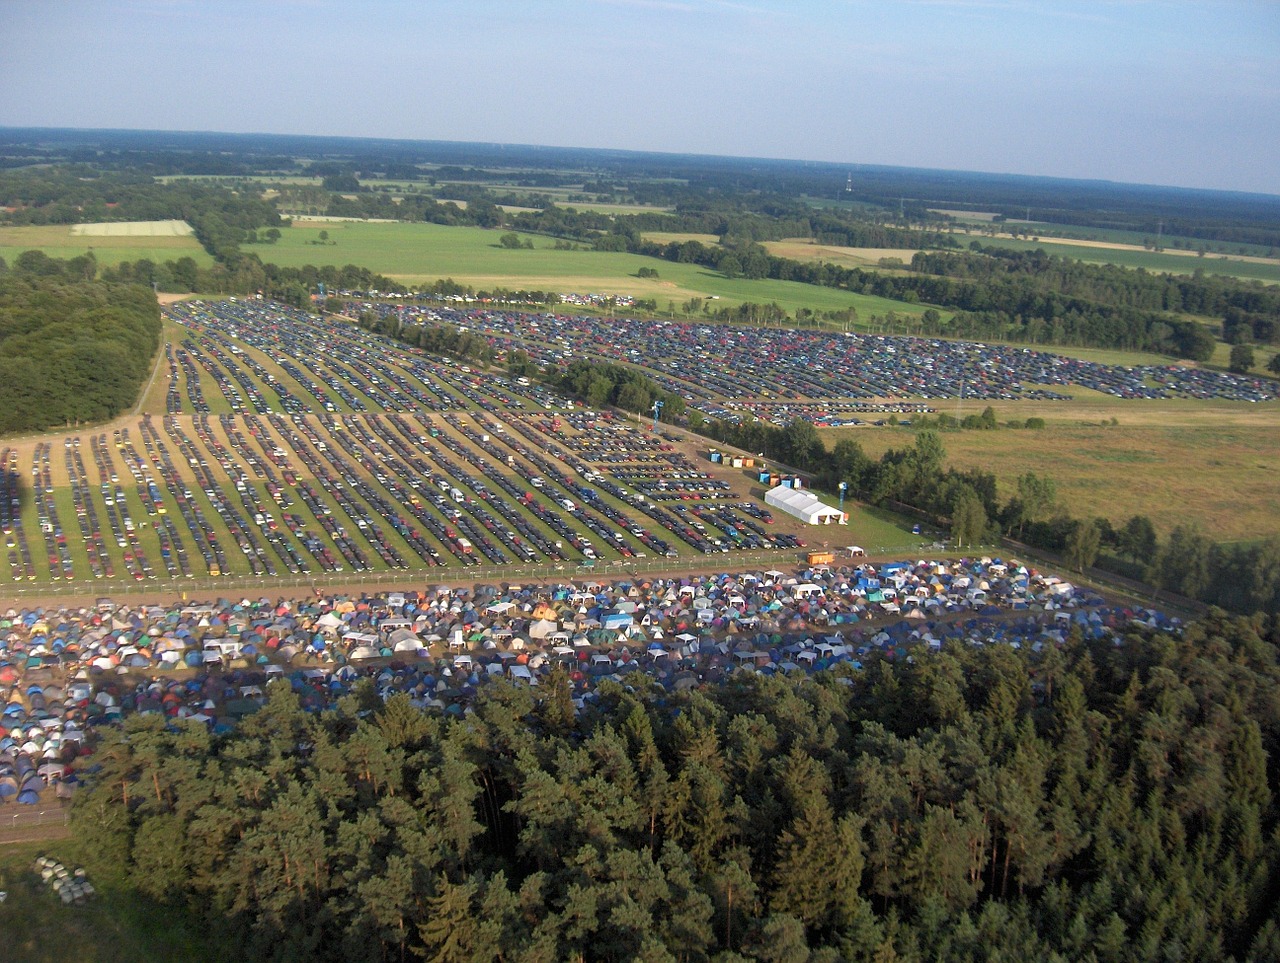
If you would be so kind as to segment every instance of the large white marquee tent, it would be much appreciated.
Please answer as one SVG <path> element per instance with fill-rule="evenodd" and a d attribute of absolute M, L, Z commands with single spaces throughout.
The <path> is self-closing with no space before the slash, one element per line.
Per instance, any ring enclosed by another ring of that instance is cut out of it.
<path fill-rule="evenodd" d="M 848 524 L 848 513 L 826 505 L 807 491 L 780 485 L 766 492 L 765 499 L 766 503 L 811 525 Z"/>

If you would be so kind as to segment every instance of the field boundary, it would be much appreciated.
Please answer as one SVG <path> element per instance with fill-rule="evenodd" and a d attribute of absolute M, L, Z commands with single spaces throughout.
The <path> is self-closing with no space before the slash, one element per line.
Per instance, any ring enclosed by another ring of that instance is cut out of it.
<path fill-rule="evenodd" d="M 43 804 L 37 809 L 15 804 L 10 804 L 0 809 L 0 845 L 11 845 L 70 837 L 70 808 L 62 806 L 50 807 Z M 15 806 L 17 811 L 9 812 Z"/>

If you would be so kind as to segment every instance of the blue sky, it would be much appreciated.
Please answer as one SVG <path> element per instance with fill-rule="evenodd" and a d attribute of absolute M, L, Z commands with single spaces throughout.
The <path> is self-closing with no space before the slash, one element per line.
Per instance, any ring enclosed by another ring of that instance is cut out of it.
<path fill-rule="evenodd" d="M 1280 4 L 1271 0 L 878 0 L 368 0 L 358 3 L 335 0 L 0 0 L 0 126 L 96 127 L 349 135 L 617 148 L 1020 173 L 1280 193 Z"/>

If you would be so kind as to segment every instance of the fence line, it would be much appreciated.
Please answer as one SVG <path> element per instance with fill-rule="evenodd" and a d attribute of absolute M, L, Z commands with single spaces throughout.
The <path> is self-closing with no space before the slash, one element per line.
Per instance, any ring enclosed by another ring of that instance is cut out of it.
<path fill-rule="evenodd" d="M 14 802 L 0 809 L 0 833 L 15 832 L 35 826 L 60 825 L 69 825 L 70 808 L 60 807 L 52 809 L 34 809 Z M 12 807 L 18 807 L 12 812 L 7 811 Z"/>
<path fill-rule="evenodd" d="M 187 595 L 207 593 L 251 595 L 257 596 L 288 588 L 322 589 L 342 586 L 365 585 L 380 587 L 429 587 L 446 583 L 530 580 L 549 581 L 594 578 L 620 579 L 641 574 L 684 573 L 713 569 L 722 571 L 802 565 L 804 553 L 785 549 L 748 552 L 735 551 L 665 558 L 596 560 L 592 563 L 551 563 L 469 567 L 449 566 L 413 570 L 278 576 L 274 577 L 243 575 L 138 581 L 94 579 L 82 581 L 29 583 L 15 586 L 1 597 L 24 598 L 47 598 L 58 594 L 81 596 L 97 595 L 114 599 L 131 595 Z M 877 556 L 932 551 L 923 545 L 903 548 L 867 546 L 869 556 Z"/>

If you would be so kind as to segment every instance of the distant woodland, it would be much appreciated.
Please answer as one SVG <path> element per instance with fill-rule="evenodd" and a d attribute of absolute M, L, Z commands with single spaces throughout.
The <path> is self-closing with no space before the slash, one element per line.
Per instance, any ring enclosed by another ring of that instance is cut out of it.
<path fill-rule="evenodd" d="M 121 266 L 114 273 L 171 291 L 240 294 L 262 291 L 279 300 L 301 306 L 321 280 L 340 289 L 398 290 L 393 282 L 357 268 L 282 269 L 270 263 L 270 245 L 288 225 L 281 212 L 478 226 L 538 234 L 564 244 L 703 265 L 729 277 L 787 280 L 931 306 L 921 321 L 920 334 L 1053 345 L 1137 349 L 1207 361 L 1219 338 L 1237 346 L 1280 342 L 1280 298 L 1271 286 L 1219 276 L 1174 276 L 1080 262 L 1035 251 L 1016 252 L 971 241 L 966 251 L 938 205 L 983 210 L 1003 220 L 1034 211 L 1044 230 L 1177 231 L 1179 244 L 1252 246 L 1260 254 L 1280 248 L 1280 207 L 1274 198 L 955 173 L 940 181 L 930 172 L 769 162 L 578 151 L 505 152 L 497 169 L 486 169 L 484 145 L 373 143 L 335 139 L 222 137 L 222 150 L 212 150 L 209 135 L 78 134 L 99 140 L 94 150 L 48 131 L 27 142 L 17 130 L 0 138 L 0 220 L 14 225 L 185 218 L 216 263 L 206 271 L 188 260 Z M 769 255 L 761 242 L 803 237 L 821 244 L 919 251 L 897 270 L 870 270 Z M 608 213 L 574 208 L 573 199 L 665 206 L 636 213 Z M 717 243 L 647 241 L 645 232 L 714 235 Z M 315 176 L 320 182 L 275 184 L 268 200 L 260 176 Z M 204 173 L 230 178 L 218 182 L 160 178 Z M 573 183 L 581 193 L 551 196 L 543 191 Z"/>
<path fill-rule="evenodd" d="M 1188 628 L 1181 638 L 1132 630 L 1123 640 L 1071 638 L 1042 650 L 959 646 L 804 679 L 747 675 L 687 693 L 601 684 L 598 699 L 575 716 L 567 674 L 535 689 L 487 685 L 472 715 L 456 719 L 423 713 L 401 693 L 384 702 L 367 682 L 330 709 L 308 687 L 273 682 L 266 706 L 226 736 L 157 715 L 131 717 L 94 755 L 100 767 L 73 811 L 74 826 L 105 870 L 177 913 L 192 914 L 234 958 L 258 960 L 607 961 L 1135 961 L 1280 959 L 1280 826 L 1275 793 L 1280 732 L 1280 672 L 1275 621 L 1215 616 Z"/>

